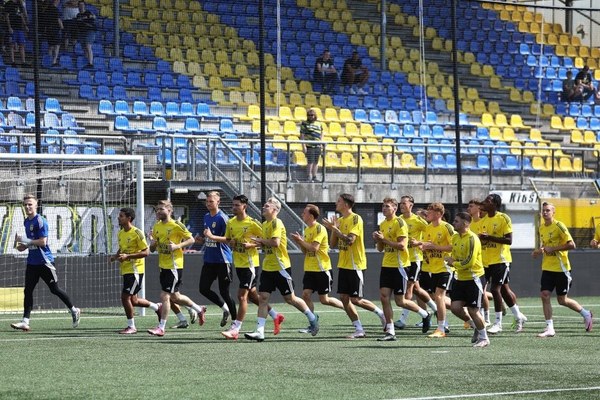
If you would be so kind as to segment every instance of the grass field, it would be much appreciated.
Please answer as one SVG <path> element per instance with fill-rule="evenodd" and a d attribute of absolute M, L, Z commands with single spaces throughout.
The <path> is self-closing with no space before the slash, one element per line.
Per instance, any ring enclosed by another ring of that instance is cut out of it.
<path fill-rule="evenodd" d="M 274 305 L 287 316 L 278 337 L 267 331 L 265 342 L 257 343 L 240 338 L 237 342 L 227 341 L 219 333 L 220 309 L 209 307 L 207 324 L 183 330 L 170 329 L 164 338 L 151 337 L 144 331 L 156 324 L 155 315 L 136 318 L 138 334 L 126 337 L 115 333 L 126 324 L 123 316 L 110 316 L 83 312 L 80 328 L 71 329 L 70 314 L 33 314 L 30 332 L 13 331 L 8 324 L 19 320 L 18 316 L 0 315 L 0 347 L 3 361 L 0 365 L 0 399 L 141 399 L 160 398 L 195 399 L 383 399 L 432 398 L 596 399 L 600 398 L 599 325 L 592 333 L 585 333 L 580 315 L 554 304 L 556 337 L 544 339 L 535 337 L 545 326 L 539 299 L 520 299 L 522 310 L 529 318 L 524 333 L 516 334 L 510 330 L 512 315 L 505 316 L 503 333 L 491 337 L 491 347 L 475 350 L 470 343 L 471 331 L 463 329 L 461 321 L 450 316 L 451 334 L 445 339 L 428 339 L 413 325 L 419 317 L 411 314 L 410 328 L 397 332 L 398 341 L 380 342 L 374 340 L 382 334 L 378 318 L 373 314 L 360 310 L 361 319 L 367 330 L 368 338 L 352 341 L 344 338 L 353 329 L 344 313 L 338 310 L 317 305 L 322 330 L 315 338 L 295 331 L 306 326 L 306 317 L 284 305 Z M 600 314 L 600 297 L 577 299 L 585 306 Z M 256 307 L 252 306 L 242 331 L 254 331 Z M 267 329 L 272 329 L 272 321 L 267 321 Z M 169 322 L 174 323 L 176 318 L 172 315 Z"/>

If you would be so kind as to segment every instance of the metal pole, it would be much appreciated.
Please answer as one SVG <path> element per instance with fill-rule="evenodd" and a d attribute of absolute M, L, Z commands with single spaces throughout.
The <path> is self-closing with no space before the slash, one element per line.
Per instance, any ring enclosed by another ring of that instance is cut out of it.
<path fill-rule="evenodd" d="M 264 24 L 264 0 L 259 0 L 258 8 L 259 14 L 259 72 L 260 82 L 259 86 L 260 98 L 260 146 L 261 144 L 260 152 L 261 174 L 261 205 L 266 202 L 266 180 L 265 157 L 266 134 L 265 129 L 265 69 L 264 46 L 265 37 Z"/>
<path fill-rule="evenodd" d="M 120 33 L 119 35 L 120 27 L 120 0 L 113 0 L 113 18 L 114 22 L 113 31 L 114 35 L 113 52 L 113 57 L 120 57 L 121 54 L 120 49 Z"/>
<path fill-rule="evenodd" d="M 380 57 L 381 71 L 387 70 L 386 59 L 386 42 L 387 32 L 386 27 L 387 23 L 386 4 L 386 0 L 381 0 L 381 14 L 380 23 L 381 27 L 380 38 Z"/>
<path fill-rule="evenodd" d="M 462 161 L 461 156 L 460 133 L 459 94 L 459 88 L 457 55 L 457 16 L 456 14 L 457 0 L 452 0 L 451 10 L 452 30 L 452 55 L 453 75 L 454 83 L 453 87 L 454 105 L 455 131 L 455 141 L 457 165 L 456 173 L 457 185 L 457 201 L 458 209 L 462 209 Z"/>

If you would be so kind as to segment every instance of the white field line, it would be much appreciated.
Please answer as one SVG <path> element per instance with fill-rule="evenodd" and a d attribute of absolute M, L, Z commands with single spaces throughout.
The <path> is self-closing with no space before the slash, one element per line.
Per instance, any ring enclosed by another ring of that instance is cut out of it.
<path fill-rule="evenodd" d="M 600 391 L 600 385 L 595 387 L 564 388 L 549 389 L 531 390 L 522 391 L 500 392 L 477 393 L 441 396 L 423 397 L 402 398 L 392 399 L 395 400 L 429 400 L 452 399 L 477 398 L 480 397 L 505 396 L 510 396 L 532 394 L 557 393 L 562 392 L 591 391 Z"/>

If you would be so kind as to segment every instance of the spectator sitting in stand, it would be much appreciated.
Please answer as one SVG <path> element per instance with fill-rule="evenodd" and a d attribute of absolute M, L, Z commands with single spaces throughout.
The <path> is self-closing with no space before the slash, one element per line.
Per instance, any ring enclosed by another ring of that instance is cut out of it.
<path fill-rule="evenodd" d="M 575 81 L 572 76 L 573 75 L 571 71 L 567 71 L 565 80 L 563 80 L 562 87 L 561 100 L 564 102 L 568 102 L 581 100 L 581 92 L 577 86 L 576 88 Z"/>
<path fill-rule="evenodd" d="M 317 58 L 313 74 L 315 83 L 321 84 L 323 93 L 333 93 L 338 79 L 337 71 L 334 65 L 334 60 L 331 56 L 330 52 L 326 48 L 321 56 Z"/>
<path fill-rule="evenodd" d="M 589 71 L 589 67 L 587 65 L 575 76 L 575 83 L 576 89 L 574 90 L 581 92 L 582 97 L 584 101 L 589 99 L 591 96 L 595 95 L 596 91 L 595 87 L 593 86 L 591 74 Z"/>
<path fill-rule="evenodd" d="M 343 85 L 349 87 L 349 94 L 367 94 L 369 93 L 363 89 L 369 77 L 369 72 L 366 66 L 363 65 L 357 51 L 354 51 L 351 57 L 347 59 L 344 64 L 341 79 Z M 359 86 L 356 91 L 355 86 Z"/>

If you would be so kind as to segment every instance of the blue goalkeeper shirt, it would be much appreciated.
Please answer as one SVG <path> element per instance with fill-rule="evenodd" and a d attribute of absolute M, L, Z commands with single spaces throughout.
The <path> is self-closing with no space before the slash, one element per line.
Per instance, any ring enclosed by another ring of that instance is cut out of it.
<path fill-rule="evenodd" d="M 45 218 L 38 214 L 37 214 L 32 218 L 26 218 L 24 222 L 26 235 L 28 239 L 34 240 L 48 237 L 48 224 Z M 54 262 L 54 258 L 47 243 L 46 245 L 42 247 L 30 245 L 27 260 L 27 264 L 32 265 L 44 265 Z"/>
<path fill-rule="evenodd" d="M 211 263 L 232 263 L 232 252 L 230 247 L 226 244 L 216 242 L 208 238 L 205 238 L 204 251 L 204 262 Z M 204 217 L 204 228 L 210 229 L 211 233 L 216 236 L 225 236 L 227 222 L 229 218 L 225 213 L 220 210 L 212 217 L 210 213 L 206 213 Z"/>

